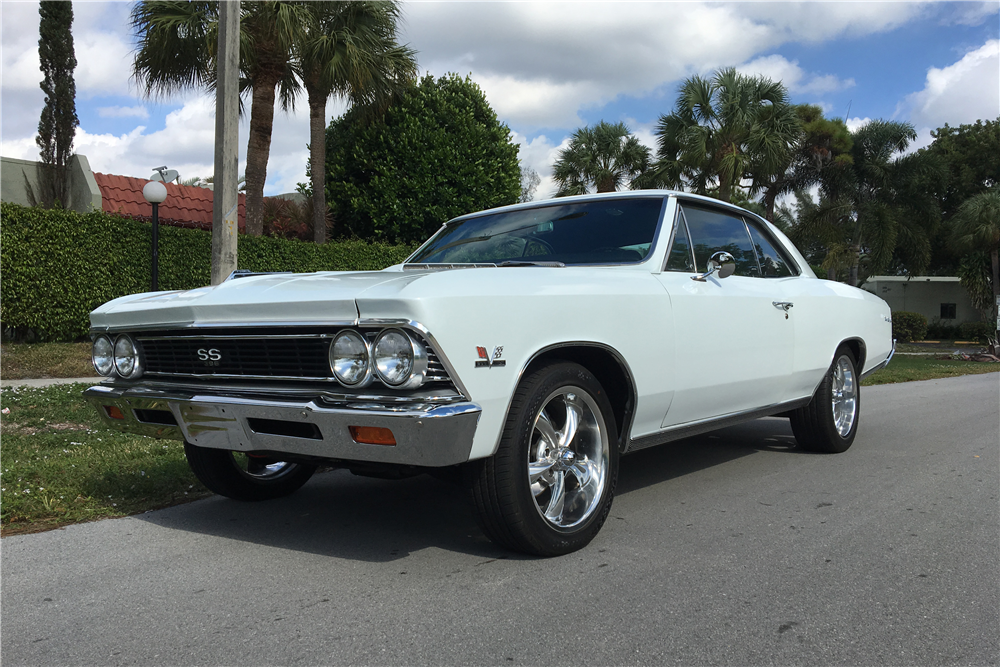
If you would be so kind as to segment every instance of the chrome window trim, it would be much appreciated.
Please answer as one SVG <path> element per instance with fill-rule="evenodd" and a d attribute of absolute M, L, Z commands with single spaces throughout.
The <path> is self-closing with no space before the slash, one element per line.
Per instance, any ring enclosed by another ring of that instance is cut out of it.
<path fill-rule="evenodd" d="M 675 220 L 664 258 L 661 272 L 682 273 L 689 273 L 691 272 L 669 269 L 667 267 L 678 228 L 678 222 L 682 223 L 688 239 L 688 248 L 690 261 L 695 270 L 694 273 L 698 273 L 696 264 L 691 236 L 684 213 L 683 206 L 679 201 L 676 210 Z"/>
<path fill-rule="evenodd" d="M 778 239 L 771 234 L 770 230 L 766 224 L 760 224 L 765 220 L 747 216 L 743 214 L 744 221 L 748 228 L 748 233 L 751 225 L 765 238 L 778 253 L 780 258 L 785 262 L 791 272 L 791 276 L 763 276 L 763 266 L 758 254 L 758 264 L 760 268 L 761 277 L 766 278 L 780 279 L 784 278 L 801 276 L 802 272 L 796 261 L 789 256 L 786 248 Z M 756 246 L 753 242 L 753 236 L 750 234 L 752 244 L 756 256 L 757 252 Z"/>
<path fill-rule="evenodd" d="M 170 330 L 175 331 L 230 328 L 237 329 L 261 329 L 281 327 L 308 327 L 312 328 L 321 327 L 343 327 L 358 326 L 358 319 L 351 320 L 313 320 L 291 321 L 231 322 L 202 322 L 179 324 L 162 323 L 137 325 L 117 325 L 91 326 L 91 334 L 108 333 Z"/>

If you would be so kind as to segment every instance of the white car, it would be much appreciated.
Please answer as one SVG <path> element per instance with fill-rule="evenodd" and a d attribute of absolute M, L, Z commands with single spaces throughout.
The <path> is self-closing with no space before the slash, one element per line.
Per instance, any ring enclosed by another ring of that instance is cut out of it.
<path fill-rule="evenodd" d="M 451 220 L 402 264 L 374 272 L 236 275 L 217 287 L 124 296 L 92 311 L 93 365 L 108 380 L 85 391 L 108 425 L 126 431 L 183 441 L 191 469 L 210 490 L 231 498 L 254 501 L 290 494 L 306 482 L 320 463 L 380 477 L 463 468 L 482 528 L 492 540 L 513 550 L 557 556 L 583 547 L 597 534 L 609 513 L 621 455 L 761 416 L 788 416 L 800 447 L 818 452 L 843 452 L 851 446 L 858 428 L 860 379 L 887 364 L 894 350 L 889 306 L 862 290 L 816 278 L 804 258 L 781 232 L 752 213 L 712 199 L 673 191 L 639 191 L 563 198 L 484 211 Z"/>

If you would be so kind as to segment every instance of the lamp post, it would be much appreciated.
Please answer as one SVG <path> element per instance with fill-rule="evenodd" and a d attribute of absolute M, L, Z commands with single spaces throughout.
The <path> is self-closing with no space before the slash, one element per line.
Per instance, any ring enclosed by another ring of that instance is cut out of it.
<path fill-rule="evenodd" d="M 150 181 L 143 188 L 143 195 L 147 202 L 152 203 L 152 231 L 151 254 L 151 291 L 158 291 L 158 205 L 166 199 L 167 194 L 167 190 L 163 182 L 157 181 Z"/>

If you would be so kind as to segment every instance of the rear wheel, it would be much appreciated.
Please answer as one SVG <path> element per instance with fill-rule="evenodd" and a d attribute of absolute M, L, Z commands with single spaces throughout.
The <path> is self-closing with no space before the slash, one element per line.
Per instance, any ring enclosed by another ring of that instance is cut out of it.
<path fill-rule="evenodd" d="M 790 419 L 792 430 L 800 447 L 812 451 L 831 453 L 845 452 L 853 443 L 857 432 L 860 408 L 860 386 L 856 362 L 853 354 L 846 346 L 837 350 L 834 361 L 810 403 L 792 413 Z"/>
<path fill-rule="evenodd" d="M 224 450 L 204 448 L 185 443 L 185 453 L 190 466 L 196 477 L 210 490 L 217 494 L 241 501 L 252 501 L 267 500 L 286 496 L 297 490 L 309 480 L 316 470 L 316 466 L 305 464 L 281 461 L 268 457 Z"/>
<path fill-rule="evenodd" d="M 543 556 L 561 555 L 583 548 L 599 532 L 610 510 L 618 471 L 618 453 L 615 422 L 610 404 L 599 382 L 584 367 L 569 363 L 554 363 L 540 368 L 524 379 L 516 390 L 498 450 L 494 456 L 481 462 L 475 471 L 472 490 L 479 520 L 484 532 L 495 542 L 510 549 Z"/>

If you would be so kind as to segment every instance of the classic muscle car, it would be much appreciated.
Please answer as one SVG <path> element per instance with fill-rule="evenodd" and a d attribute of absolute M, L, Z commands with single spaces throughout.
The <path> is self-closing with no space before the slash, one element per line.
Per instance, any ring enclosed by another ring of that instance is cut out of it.
<path fill-rule="evenodd" d="M 250 275 L 237 273 L 220 285 L 187 291 L 138 294 L 115 299 L 91 313 L 94 368 L 108 379 L 85 392 L 109 427 L 183 442 L 192 471 L 212 491 L 241 501 L 287 496 L 305 483 L 319 465 L 347 468 L 358 474 L 393 476 L 460 469 L 485 534 L 504 547 L 540 555 L 566 554 L 587 544 L 598 533 L 610 510 L 621 455 L 746 420 L 775 415 L 788 417 L 799 446 L 816 452 L 843 452 L 851 446 L 858 429 L 861 378 L 887 364 L 894 350 L 889 307 L 876 296 L 842 284 L 817 279 L 801 254 L 778 229 L 750 212 L 709 198 L 673 191 L 640 191 L 564 198 L 482 211 L 449 221 L 402 264 L 380 271 Z"/>

